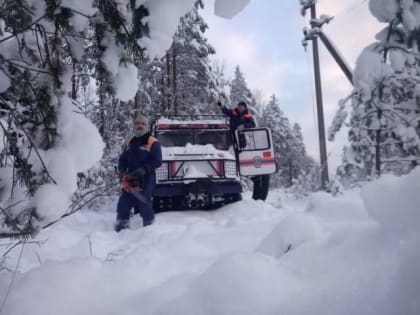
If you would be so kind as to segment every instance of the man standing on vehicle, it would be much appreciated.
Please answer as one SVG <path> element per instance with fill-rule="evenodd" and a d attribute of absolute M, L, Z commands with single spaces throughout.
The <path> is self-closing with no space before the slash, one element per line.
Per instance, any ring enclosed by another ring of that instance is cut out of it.
<path fill-rule="evenodd" d="M 246 128 L 255 128 L 256 126 L 255 122 L 252 116 L 248 111 L 247 104 L 243 101 L 239 102 L 236 108 L 230 109 L 222 105 L 222 103 L 218 100 L 217 104 L 222 110 L 224 114 L 230 118 L 230 127 L 232 131 L 234 140 L 235 138 L 235 130 L 240 130 Z M 269 175 L 260 175 L 251 177 L 252 182 L 253 181 L 254 185 L 252 198 L 255 200 L 264 200 L 267 198 L 269 187 Z M 239 151 L 238 146 L 235 142 L 234 148 L 236 152 L 237 158 L 239 157 Z"/>
<path fill-rule="evenodd" d="M 218 100 L 217 104 L 222 110 L 224 114 L 230 118 L 230 128 L 234 131 L 237 129 L 248 128 L 252 128 L 256 127 L 255 121 L 252 116 L 248 111 L 247 104 L 243 101 L 239 102 L 236 108 L 232 109 L 226 108 L 228 107 L 221 105 L 223 104 Z"/>
<path fill-rule="evenodd" d="M 152 205 L 152 198 L 156 180 L 155 169 L 159 167 L 162 163 L 162 152 L 160 143 L 149 132 L 149 121 L 144 117 L 139 115 L 134 121 L 133 135 L 126 144 L 122 153 L 119 158 L 118 169 L 122 191 L 117 206 L 117 220 L 115 226 L 115 231 L 118 232 L 129 227 L 130 212 L 133 207 L 135 213 L 139 213 L 143 220 L 143 226 L 151 225 L 154 220 L 154 211 Z"/>

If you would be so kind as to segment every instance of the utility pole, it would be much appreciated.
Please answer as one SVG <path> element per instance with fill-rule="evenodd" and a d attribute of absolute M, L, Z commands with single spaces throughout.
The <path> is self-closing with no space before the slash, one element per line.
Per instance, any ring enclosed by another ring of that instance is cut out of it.
<path fill-rule="evenodd" d="M 318 127 L 319 143 L 320 151 L 321 173 L 321 184 L 323 189 L 326 188 L 329 181 L 328 163 L 327 154 L 326 143 L 325 128 L 323 108 L 323 102 L 321 80 L 320 66 L 319 61 L 319 55 L 318 40 L 317 36 L 308 36 L 308 32 L 304 31 L 305 37 L 304 41 L 307 41 L 308 39 L 312 40 L 313 53 L 314 67 L 314 76 L 316 93 L 317 113 Z M 311 14 L 311 22 L 317 20 L 316 11 L 316 0 L 301 0 L 302 8 L 303 15 L 307 9 L 310 8 Z M 315 27 L 315 23 L 311 23 L 311 31 L 314 31 Z M 314 35 L 311 32 L 310 35 Z"/>

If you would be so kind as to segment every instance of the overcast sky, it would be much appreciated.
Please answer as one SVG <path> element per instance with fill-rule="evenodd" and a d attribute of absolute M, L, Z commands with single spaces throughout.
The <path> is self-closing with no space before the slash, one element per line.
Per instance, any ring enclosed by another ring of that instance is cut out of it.
<path fill-rule="evenodd" d="M 225 64 L 227 77 L 232 79 L 235 66 L 239 65 L 251 90 L 260 90 L 266 100 L 274 93 L 278 97 L 281 108 L 292 123 L 297 121 L 302 127 L 307 150 L 314 158 L 319 159 L 318 138 L 316 123 L 315 95 L 313 79 L 312 48 L 308 46 L 307 53 L 302 47 L 302 28 L 308 24 L 309 10 L 306 18 L 301 17 L 299 0 L 251 0 L 249 5 L 241 12 L 230 20 L 215 16 L 213 12 L 213 0 L 207 0 L 203 15 L 209 26 L 206 36 L 216 50 L 216 59 Z M 379 24 L 369 12 L 368 0 L 318 0 L 317 15 L 326 14 L 335 16 L 334 20 L 323 28 L 339 50 L 353 69 L 357 58 L 363 48 L 374 41 L 374 36 L 384 25 Z M 320 43 L 322 80 L 324 99 L 325 120 L 327 129 L 336 111 L 338 100 L 348 95 L 353 89 L 330 55 Z M 330 166 L 330 173 L 333 173 L 340 160 L 343 145 L 346 141 L 346 132 L 342 130 L 336 142 L 327 144 Z"/>

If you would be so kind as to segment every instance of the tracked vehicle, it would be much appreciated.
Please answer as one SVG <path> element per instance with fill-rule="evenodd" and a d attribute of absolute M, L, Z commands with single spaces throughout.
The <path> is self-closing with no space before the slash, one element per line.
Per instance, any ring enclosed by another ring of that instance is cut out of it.
<path fill-rule="evenodd" d="M 155 211 L 190 209 L 214 209 L 226 204 L 240 200 L 242 191 L 241 176 L 256 176 L 275 173 L 276 169 L 271 134 L 269 128 L 252 128 L 233 133 L 230 128 L 228 119 L 223 115 L 178 115 L 164 116 L 158 115 L 152 126 L 152 133 L 160 142 L 162 146 L 162 165 L 156 171 L 156 186 L 153 199 Z"/>

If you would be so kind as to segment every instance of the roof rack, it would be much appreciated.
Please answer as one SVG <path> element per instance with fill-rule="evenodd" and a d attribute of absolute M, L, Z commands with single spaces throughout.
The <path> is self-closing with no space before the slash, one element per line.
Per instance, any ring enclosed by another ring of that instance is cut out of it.
<path fill-rule="evenodd" d="M 229 121 L 228 117 L 222 114 L 213 114 L 179 115 L 161 115 L 159 114 L 155 116 L 155 119 L 152 125 L 153 130 L 178 129 L 224 129 L 229 128 Z"/>
<path fill-rule="evenodd" d="M 192 115 L 184 114 L 157 114 L 155 117 L 155 121 L 160 120 L 158 119 L 164 118 L 172 120 L 194 120 L 213 119 L 220 119 L 224 120 L 227 119 L 226 115 L 222 114 L 190 114 Z"/>

